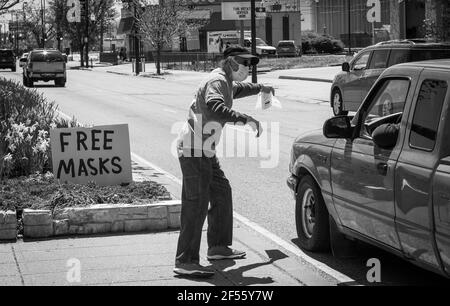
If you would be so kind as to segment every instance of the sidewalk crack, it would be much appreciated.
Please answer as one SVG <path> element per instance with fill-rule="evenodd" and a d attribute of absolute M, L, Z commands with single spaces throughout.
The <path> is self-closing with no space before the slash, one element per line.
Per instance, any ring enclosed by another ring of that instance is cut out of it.
<path fill-rule="evenodd" d="M 25 286 L 25 284 L 23 276 L 21 271 L 20 266 L 18 262 L 15 250 L 13 245 L 11 245 L 11 248 L 13 255 L 16 266 L 20 276 L 22 286 Z"/>

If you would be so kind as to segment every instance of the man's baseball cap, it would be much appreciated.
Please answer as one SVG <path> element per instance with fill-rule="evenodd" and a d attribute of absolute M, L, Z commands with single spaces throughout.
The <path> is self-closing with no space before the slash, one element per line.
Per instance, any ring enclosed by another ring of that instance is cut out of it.
<path fill-rule="evenodd" d="M 239 57 L 243 59 L 249 59 L 251 64 L 251 65 L 255 65 L 259 63 L 259 59 L 258 57 L 251 54 L 250 53 L 247 49 L 242 47 L 238 45 L 231 45 L 224 50 L 223 54 L 225 59 L 230 56 L 234 56 Z"/>

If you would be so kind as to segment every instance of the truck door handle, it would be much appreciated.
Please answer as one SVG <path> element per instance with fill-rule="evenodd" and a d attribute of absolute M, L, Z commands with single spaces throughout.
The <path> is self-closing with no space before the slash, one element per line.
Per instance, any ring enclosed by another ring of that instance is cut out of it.
<path fill-rule="evenodd" d="M 377 164 L 377 169 L 379 174 L 384 175 L 386 175 L 388 170 L 388 164 L 383 162 L 381 162 Z"/>

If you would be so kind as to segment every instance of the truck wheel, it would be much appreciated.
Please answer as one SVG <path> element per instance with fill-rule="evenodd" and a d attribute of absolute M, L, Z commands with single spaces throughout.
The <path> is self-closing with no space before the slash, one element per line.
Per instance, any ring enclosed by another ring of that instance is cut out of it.
<path fill-rule="evenodd" d="M 28 87 L 29 87 L 27 78 L 23 75 L 23 86 Z"/>
<path fill-rule="evenodd" d="M 302 248 L 309 251 L 322 251 L 329 250 L 330 245 L 329 224 L 329 215 L 319 188 L 311 176 L 305 175 L 301 180 L 298 186 L 297 192 L 295 213 L 297 233 L 299 239 L 299 243 Z"/>
<path fill-rule="evenodd" d="M 64 87 L 66 82 L 65 79 L 56 79 L 55 82 L 55 86 L 60 87 Z"/>
<path fill-rule="evenodd" d="M 332 104 L 333 112 L 335 116 L 346 115 L 348 114 L 348 111 L 344 111 L 343 108 L 343 100 L 341 91 L 337 88 L 336 87 L 333 91 L 332 96 Z"/>

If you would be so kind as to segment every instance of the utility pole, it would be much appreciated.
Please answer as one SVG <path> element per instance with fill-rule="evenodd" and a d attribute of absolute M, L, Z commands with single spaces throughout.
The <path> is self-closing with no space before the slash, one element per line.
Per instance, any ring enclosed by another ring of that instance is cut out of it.
<path fill-rule="evenodd" d="M 89 0 L 86 0 L 85 3 L 85 10 L 86 14 L 85 19 L 86 24 L 85 33 L 85 51 L 86 67 L 89 67 L 89 23 L 90 19 L 89 10 Z"/>
<path fill-rule="evenodd" d="M 347 0 L 348 4 L 348 45 L 349 51 L 348 49 L 348 54 L 351 55 L 351 3 L 350 1 L 352 0 Z"/>
<path fill-rule="evenodd" d="M 256 9 L 255 0 L 251 0 L 251 47 L 252 55 L 256 56 Z M 253 83 L 257 83 L 257 67 L 256 65 L 252 65 L 252 81 Z"/>
<path fill-rule="evenodd" d="M 136 75 L 139 75 L 140 71 L 140 51 L 138 33 L 138 27 L 135 25 L 134 24 L 135 29 L 134 30 L 134 39 L 135 59 L 135 69 Z M 137 17 L 137 2 L 135 2 L 134 5 L 134 14 L 135 20 Z M 164 3 L 162 0 L 161 3 L 158 5 L 164 5 Z"/>
<path fill-rule="evenodd" d="M 42 32 L 42 38 L 41 47 L 44 48 L 45 48 L 45 41 L 46 37 L 45 30 L 45 0 L 41 0 L 41 16 L 42 26 L 41 24 Z"/>

